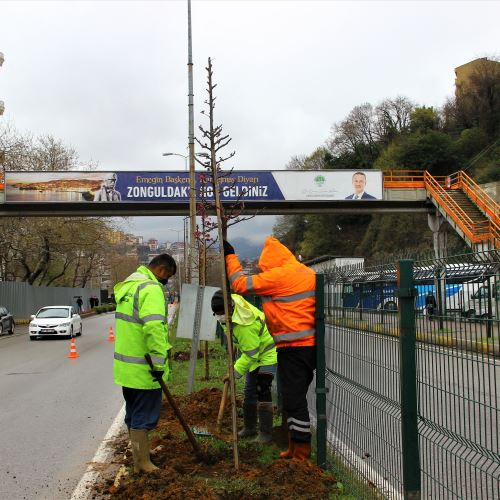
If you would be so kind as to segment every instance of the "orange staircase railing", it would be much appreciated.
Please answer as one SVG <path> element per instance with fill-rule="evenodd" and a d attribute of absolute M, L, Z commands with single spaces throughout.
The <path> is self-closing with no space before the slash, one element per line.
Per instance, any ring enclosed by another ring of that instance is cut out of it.
<path fill-rule="evenodd" d="M 441 183 L 425 170 L 424 177 L 426 188 L 439 205 L 463 232 L 468 239 L 473 243 L 478 243 L 489 240 L 490 236 L 481 225 L 474 222 L 461 207 L 451 196 L 446 190 Z"/>
<path fill-rule="evenodd" d="M 491 219 L 495 221 L 495 223 L 500 224 L 500 205 L 494 200 L 471 178 L 464 171 L 460 171 L 448 176 L 450 189 L 462 189 L 477 206 Z"/>
<path fill-rule="evenodd" d="M 490 221 L 490 227 L 489 231 L 491 247 L 493 249 L 500 249 L 500 225 L 499 225 L 492 221 Z"/>
<path fill-rule="evenodd" d="M 500 205 L 496 202 L 464 172 L 460 171 L 448 176 L 433 176 L 426 171 L 404 170 L 384 171 L 384 189 L 426 189 L 446 213 L 458 226 L 472 243 L 490 242 L 492 248 L 500 248 Z M 482 223 L 474 222 L 454 199 L 446 191 L 450 189 L 462 189 L 467 195 L 487 216 L 489 220 Z"/>

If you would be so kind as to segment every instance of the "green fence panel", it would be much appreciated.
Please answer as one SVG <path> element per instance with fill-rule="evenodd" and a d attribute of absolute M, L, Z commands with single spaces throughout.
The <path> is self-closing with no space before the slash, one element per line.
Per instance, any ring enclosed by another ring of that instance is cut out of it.
<path fill-rule="evenodd" d="M 444 258 L 415 260 L 413 264 L 413 284 L 400 286 L 403 290 L 398 297 L 397 262 L 366 268 L 360 265 L 325 270 L 325 341 L 325 373 L 327 432 L 327 465 L 339 475 L 348 470 L 341 481 L 348 481 L 350 477 L 362 481 L 368 488 L 356 497 L 408 497 L 420 488 L 421 498 L 500 499 L 500 348 L 499 344 L 500 292 L 500 253 L 493 251 Z M 314 388 L 309 393 L 309 408 L 312 415 L 320 414 Z"/>

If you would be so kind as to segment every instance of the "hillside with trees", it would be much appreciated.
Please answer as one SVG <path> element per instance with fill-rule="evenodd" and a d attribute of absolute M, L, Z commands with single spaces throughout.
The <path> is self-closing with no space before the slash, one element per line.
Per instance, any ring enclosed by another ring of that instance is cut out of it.
<path fill-rule="evenodd" d="M 455 96 L 448 98 L 439 109 L 419 104 L 404 96 L 388 98 L 377 104 L 363 103 L 353 108 L 346 118 L 332 125 L 329 139 L 309 155 L 293 157 L 286 168 L 293 170 L 340 169 L 427 170 L 434 175 L 447 175 L 463 169 L 479 183 L 500 181 L 500 62 L 484 58 L 477 61 L 466 82 L 456 88 Z M 274 234 L 305 259 L 322 255 L 351 256 L 362 256 L 372 260 L 380 260 L 404 253 L 421 254 L 432 250 L 432 234 L 428 227 L 426 214 L 397 214 L 391 215 L 302 215 L 280 216 L 274 228 Z M 467 247 L 449 227 L 448 253 L 467 252 Z"/>

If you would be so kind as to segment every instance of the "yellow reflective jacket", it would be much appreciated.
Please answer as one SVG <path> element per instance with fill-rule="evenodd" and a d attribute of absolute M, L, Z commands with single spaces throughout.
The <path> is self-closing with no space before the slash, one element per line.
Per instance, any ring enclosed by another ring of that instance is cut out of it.
<path fill-rule="evenodd" d="M 145 266 L 140 266 L 136 271 L 122 282 L 115 284 L 114 291 L 116 304 L 116 332 L 114 362 L 114 379 L 116 384 L 126 387 L 140 389 L 155 389 L 161 387 L 153 378 L 150 372 L 150 367 L 143 356 L 147 353 L 151 356 L 155 369 L 164 370 L 164 379 L 168 380 L 169 370 L 167 359 L 168 350 L 172 347 L 168 341 L 168 328 L 166 318 L 166 305 L 162 286 L 158 281 L 150 269 Z"/>
<path fill-rule="evenodd" d="M 234 304 L 234 309 L 231 320 L 233 327 L 233 334 L 234 346 L 240 350 L 241 354 L 234 365 L 234 375 L 238 378 L 250 371 L 252 371 L 259 367 L 272 365 L 277 363 L 277 357 L 276 348 L 273 339 L 270 334 L 265 323 L 264 313 L 252 305 L 239 295 L 233 293 L 231 297 Z M 225 331 L 225 325 L 221 325 Z"/>

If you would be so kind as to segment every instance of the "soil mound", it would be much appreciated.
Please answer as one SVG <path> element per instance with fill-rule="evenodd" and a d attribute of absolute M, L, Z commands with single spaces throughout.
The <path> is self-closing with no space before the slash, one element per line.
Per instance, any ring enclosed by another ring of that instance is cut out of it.
<path fill-rule="evenodd" d="M 131 473 L 117 486 L 112 485 L 112 481 L 100 485 L 95 491 L 94 498 L 157 500 L 172 499 L 218 499 L 296 499 L 313 500 L 328 499 L 335 490 L 336 480 L 311 463 L 279 459 L 279 447 L 272 445 L 260 445 L 247 440 L 240 440 L 240 468 L 237 472 L 234 467 L 231 439 L 231 426 L 230 407 L 225 412 L 222 434 L 215 435 L 215 425 L 222 393 L 219 389 L 212 388 L 199 391 L 188 396 L 179 396 L 175 399 L 190 427 L 201 427 L 212 433 L 211 437 L 199 438 L 200 446 L 212 459 L 210 464 L 200 462 L 194 455 L 190 444 L 167 403 L 163 404 L 161 418 L 151 445 L 155 451 L 152 460 L 160 469 L 152 473 L 139 475 Z M 123 460 L 131 471 L 132 459 L 128 451 Z"/>

